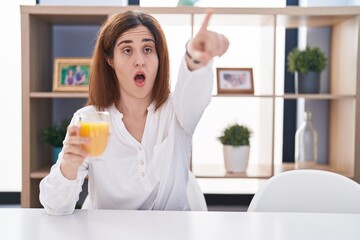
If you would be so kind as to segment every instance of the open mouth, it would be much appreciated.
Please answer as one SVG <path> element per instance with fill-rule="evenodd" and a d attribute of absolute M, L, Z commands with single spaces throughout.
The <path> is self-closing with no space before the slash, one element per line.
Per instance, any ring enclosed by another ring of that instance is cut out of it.
<path fill-rule="evenodd" d="M 139 74 L 136 74 L 134 78 L 135 82 L 136 85 L 140 87 L 144 86 L 145 82 L 145 75 L 141 73 L 137 73 Z"/>

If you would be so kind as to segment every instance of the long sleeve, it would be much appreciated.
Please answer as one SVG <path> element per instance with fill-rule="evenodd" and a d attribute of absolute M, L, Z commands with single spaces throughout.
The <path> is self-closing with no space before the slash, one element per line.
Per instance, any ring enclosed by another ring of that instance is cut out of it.
<path fill-rule="evenodd" d="M 85 166 L 83 164 L 79 169 L 77 179 L 73 180 L 69 180 L 63 176 L 60 170 L 60 160 L 58 163 L 53 166 L 49 175 L 43 179 L 40 183 L 40 201 L 43 206 L 48 214 L 55 215 L 64 215 L 73 213 L 76 203 L 79 198 L 79 194 L 82 189 L 82 185 L 87 174 L 87 170 L 85 170 Z M 59 159 L 63 155 L 60 152 Z"/>
<path fill-rule="evenodd" d="M 174 93 L 174 106 L 175 112 L 180 123 L 183 128 L 187 134 L 192 135 L 205 109 L 211 101 L 212 96 L 213 80 L 214 76 L 212 68 L 212 60 L 205 66 L 199 69 L 192 71 L 188 69 L 184 58 L 180 66 L 178 80 Z"/>

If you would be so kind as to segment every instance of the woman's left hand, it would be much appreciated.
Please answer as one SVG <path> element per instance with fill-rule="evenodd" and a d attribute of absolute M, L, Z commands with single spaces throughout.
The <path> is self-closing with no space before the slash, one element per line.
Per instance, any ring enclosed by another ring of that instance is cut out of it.
<path fill-rule="evenodd" d="M 195 36 L 195 37 L 189 40 L 186 45 L 186 61 L 188 66 L 190 70 L 194 70 L 201 67 L 206 65 L 210 60 L 216 56 L 222 56 L 227 50 L 229 46 L 229 40 L 223 35 L 216 32 L 210 31 L 207 28 L 212 14 L 212 10 L 208 9 L 205 18 L 201 27 L 199 31 Z"/>

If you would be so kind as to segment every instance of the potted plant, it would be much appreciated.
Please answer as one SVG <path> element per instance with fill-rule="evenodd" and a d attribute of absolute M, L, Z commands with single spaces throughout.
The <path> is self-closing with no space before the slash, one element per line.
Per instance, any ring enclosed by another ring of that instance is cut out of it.
<path fill-rule="evenodd" d="M 295 73 L 295 93 L 319 93 L 320 89 L 320 74 L 325 68 L 327 64 L 327 59 L 324 52 L 323 52 L 317 47 L 312 48 L 307 46 L 305 50 L 299 50 L 298 48 L 294 48 L 288 55 L 287 59 L 288 63 L 288 71 L 294 73 Z"/>
<path fill-rule="evenodd" d="M 45 142 L 52 146 L 53 146 L 53 159 L 54 163 L 56 161 L 61 150 L 63 145 L 63 141 L 65 137 L 67 130 L 67 128 L 70 123 L 69 119 L 65 119 L 59 124 L 54 124 L 47 128 L 43 131 L 43 138 Z"/>
<path fill-rule="evenodd" d="M 245 172 L 247 168 L 249 159 L 250 147 L 250 139 L 252 132 L 247 126 L 236 124 L 231 125 L 224 129 L 223 134 L 217 138 L 223 145 L 223 149 L 225 168 L 227 172 Z"/>

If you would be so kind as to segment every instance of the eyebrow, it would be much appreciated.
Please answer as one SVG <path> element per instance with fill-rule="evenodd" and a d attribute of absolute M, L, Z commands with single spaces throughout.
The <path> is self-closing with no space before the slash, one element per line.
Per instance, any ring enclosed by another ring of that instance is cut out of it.
<path fill-rule="evenodd" d="M 120 41 L 117 45 L 118 46 L 125 43 L 125 44 L 132 43 L 134 42 L 131 40 L 122 40 L 124 41 Z M 143 42 L 154 42 L 155 43 L 154 39 L 148 38 L 146 38 L 141 41 Z"/>

